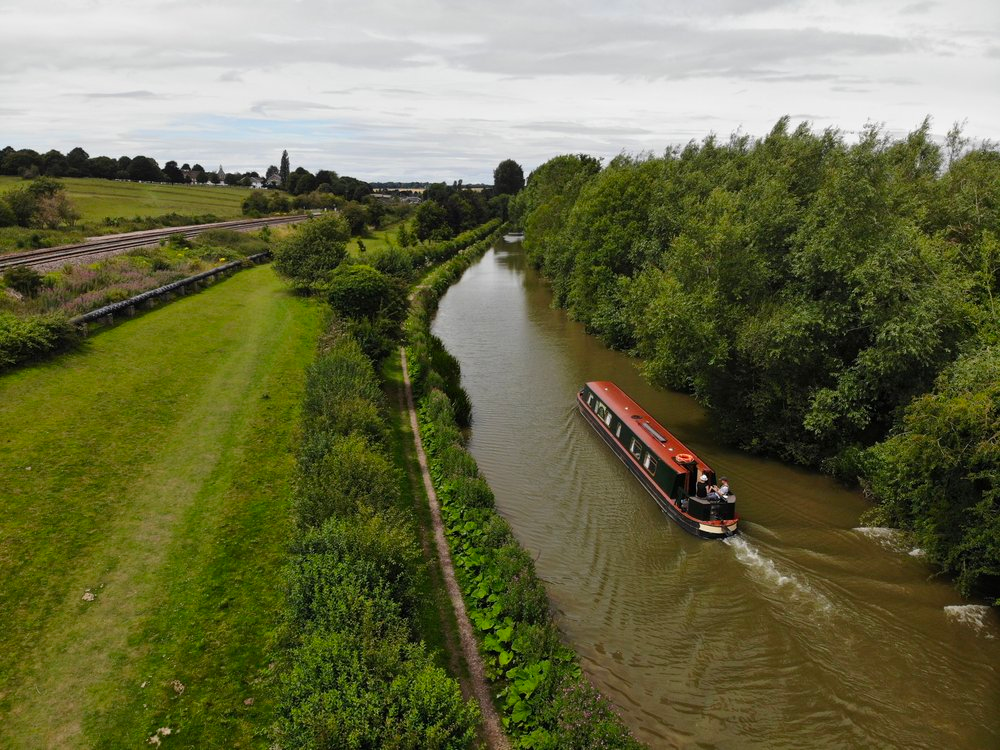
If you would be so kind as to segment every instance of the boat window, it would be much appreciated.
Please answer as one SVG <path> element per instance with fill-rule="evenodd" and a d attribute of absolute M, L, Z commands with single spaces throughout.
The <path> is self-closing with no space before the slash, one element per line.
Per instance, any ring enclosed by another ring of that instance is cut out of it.
<path fill-rule="evenodd" d="M 658 464 L 657 460 L 651 453 L 647 451 L 644 462 L 644 466 L 651 475 L 655 475 L 656 469 Z"/>
<path fill-rule="evenodd" d="M 642 451 L 642 444 L 635 438 L 633 438 L 630 447 L 630 451 L 637 461 L 641 459 Z"/>
<path fill-rule="evenodd" d="M 598 400 L 595 410 L 599 418 L 600 418 L 610 427 L 612 419 L 612 415 L 604 403 Z"/>
<path fill-rule="evenodd" d="M 593 394 L 589 394 L 588 397 L 587 402 L 589 406 L 593 407 L 594 398 Z"/>
<path fill-rule="evenodd" d="M 619 421 L 616 426 L 615 433 L 616 437 L 621 438 L 621 433 L 622 425 Z"/>

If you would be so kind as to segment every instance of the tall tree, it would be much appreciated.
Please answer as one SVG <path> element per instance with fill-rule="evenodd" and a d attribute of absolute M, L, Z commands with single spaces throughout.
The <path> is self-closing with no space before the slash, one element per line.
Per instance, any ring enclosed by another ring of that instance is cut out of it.
<path fill-rule="evenodd" d="M 280 162 L 279 173 L 279 177 L 281 185 L 283 188 L 287 187 L 290 170 L 290 162 L 287 150 L 283 150 Z"/>
<path fill-rule="evenodd" d="M 499 195 L 506 194 L 513 195 L 517 193 L 524 187 L 525 181 L 522 167 L 512 159 L 508 159 L 501 162 L 494 171 L 494 194 Z"/>

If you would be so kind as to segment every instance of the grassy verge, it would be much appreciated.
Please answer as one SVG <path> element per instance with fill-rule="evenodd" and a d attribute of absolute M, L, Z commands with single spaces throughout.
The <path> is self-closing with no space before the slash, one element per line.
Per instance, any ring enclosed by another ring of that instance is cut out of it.
<path fill-rule="evenodd" d="M 304 366 L 312 359 L 323 316 L 317 304 L 288 295 L 269 267 L 261 267 L 93 338 L 86 350 L 0 377 L 0 482 L 6 502 L 0 524 L 0 683 L 0 747 L 122 747 L 143 745 L 160 727 L 172 730 L 159 741 L 191 747 L 267 747 L 261 733 L 276 716 L 269 665 L 283 594 L 276 575 L 284 562 L 292 523 L 287 502 L 294 468 L 293 453 Z"/>

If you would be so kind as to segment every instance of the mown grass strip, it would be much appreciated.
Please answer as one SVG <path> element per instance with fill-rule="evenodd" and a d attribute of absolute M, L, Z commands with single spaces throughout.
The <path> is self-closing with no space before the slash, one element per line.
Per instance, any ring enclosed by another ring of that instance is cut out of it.
<path fill-rule="evenodd" d="M 256 735 L 274 719 L 275 706 L 268 669 L 282 593 L 274 582 L 283 561 L 291 521 L 287 503 L 303 367 L 312 358 L 323 315 L 316 303 L 289 295 L 269 267 L 262 267 L 93 338 L 86 350 L 0 377 L 0 481 L 6 509 L 0 524 L 0 654 L 0 746 L 140 746 L 160 727 L 171 727 L 173 742 L 198 747 L 248 747 L 265 743 Z"/>

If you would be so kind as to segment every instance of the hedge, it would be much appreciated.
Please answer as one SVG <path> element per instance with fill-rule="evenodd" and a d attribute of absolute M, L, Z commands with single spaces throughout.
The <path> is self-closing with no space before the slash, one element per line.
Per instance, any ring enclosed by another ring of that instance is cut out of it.
<path fill-rule="evenodd" d="M 79 342 L 80 334 L 65 316 L 56 314 L 20 317 L 12 313 L 0 311 L 0 371 L 18 364 L 41 356 L 60 349 L 71 347 Z"/>
<path fill-rule="evenodd" d="M 385 459 L 387 425 L 382 393 L 371 360 L 337 320 L 308 372 L 303 408 L 304 429 L 293 501 L 298 530 L 286 574 L 286 661 L 279 697 L 279 720 L 274 732 L 277 748 L 437 748 L 448 750 L 471 747 L 480 716 L 474 702 L 464 702 L 458 683 L 437 666 L 418 637 L 416 614 L 419 582 L 424 574 L 423 557 L 411 519 L 400 509 L 398 469 Z"/>

